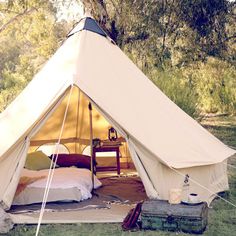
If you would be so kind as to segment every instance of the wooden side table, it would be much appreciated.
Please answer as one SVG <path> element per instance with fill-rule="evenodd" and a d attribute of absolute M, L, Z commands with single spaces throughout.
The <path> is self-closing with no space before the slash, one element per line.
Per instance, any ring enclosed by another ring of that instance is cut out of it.
<path fill-rule="evenodd" d="M 115 146 L 108 146 L 94 147 L 93 150 L 93 159 L 96 160 L 96 153 L 99 152 L 116 152 L 116 159 L 117 167 L 116 165 L 117 173 L 119 176 L 120 174 L 120 162 L 119 149 L 119 145 Z"/>

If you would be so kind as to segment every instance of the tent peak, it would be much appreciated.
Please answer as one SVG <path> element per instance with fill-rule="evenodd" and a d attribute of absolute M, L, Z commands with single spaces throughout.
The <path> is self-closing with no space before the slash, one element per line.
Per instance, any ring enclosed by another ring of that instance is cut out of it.
<path fill-rule="evenodd" d="M 96 33 L 105 37 L 107 37 L 107 34 L 105 32 L 93 18 L 89 17 L 83 17 L 74 28 L 68 33 L 67 37 L 69 37 L 74 34 L 80 31 L 85 30 L 87 30 Z"/>

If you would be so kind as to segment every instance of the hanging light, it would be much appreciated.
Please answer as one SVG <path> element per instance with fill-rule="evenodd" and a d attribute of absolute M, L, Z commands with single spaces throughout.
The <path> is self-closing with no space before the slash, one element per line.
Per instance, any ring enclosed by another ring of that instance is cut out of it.
<path fill-rule="evenodd" d="M 110 141 L 116 141 L 118 137 L 117 135 L 117 131 L 112 127 L 110 129 L 109 127 L 108 133 L 108 137 Z"/>

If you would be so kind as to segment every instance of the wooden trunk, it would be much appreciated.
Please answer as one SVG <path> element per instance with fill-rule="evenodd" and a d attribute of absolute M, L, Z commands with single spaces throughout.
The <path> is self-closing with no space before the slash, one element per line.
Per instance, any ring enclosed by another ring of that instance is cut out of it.
<path fill-rule="evenodd" d="M 157 230 L 181 231 L 188 233 L 193 233 L 198 234 L 203 233 L 207 225 L 208 208 L 206 203 L 203 203 L 195 205 L 178 204 L 174 205 L 169 204 L 167 201 L 157 200 L 148 200 L 143 202 L 141 213 L 142 229 Z"/>

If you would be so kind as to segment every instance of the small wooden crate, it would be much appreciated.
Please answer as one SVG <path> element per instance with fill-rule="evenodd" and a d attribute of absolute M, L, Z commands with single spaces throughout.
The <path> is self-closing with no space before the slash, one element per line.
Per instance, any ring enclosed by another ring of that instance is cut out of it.
<path fill-rule="evenodd" d="M 142 229 L 157 230 L 181 231 L 188 233 L 192 233 L 199 234 L 203 233 L 206 228 L 207 224 L 208 207 L 206 203 L 203 203 L 195 205 L 178 204 L 174 205 L 169 204 L 167 201 L 157 200 L 146 200 L 142 206 L 141 215 Z"/>

